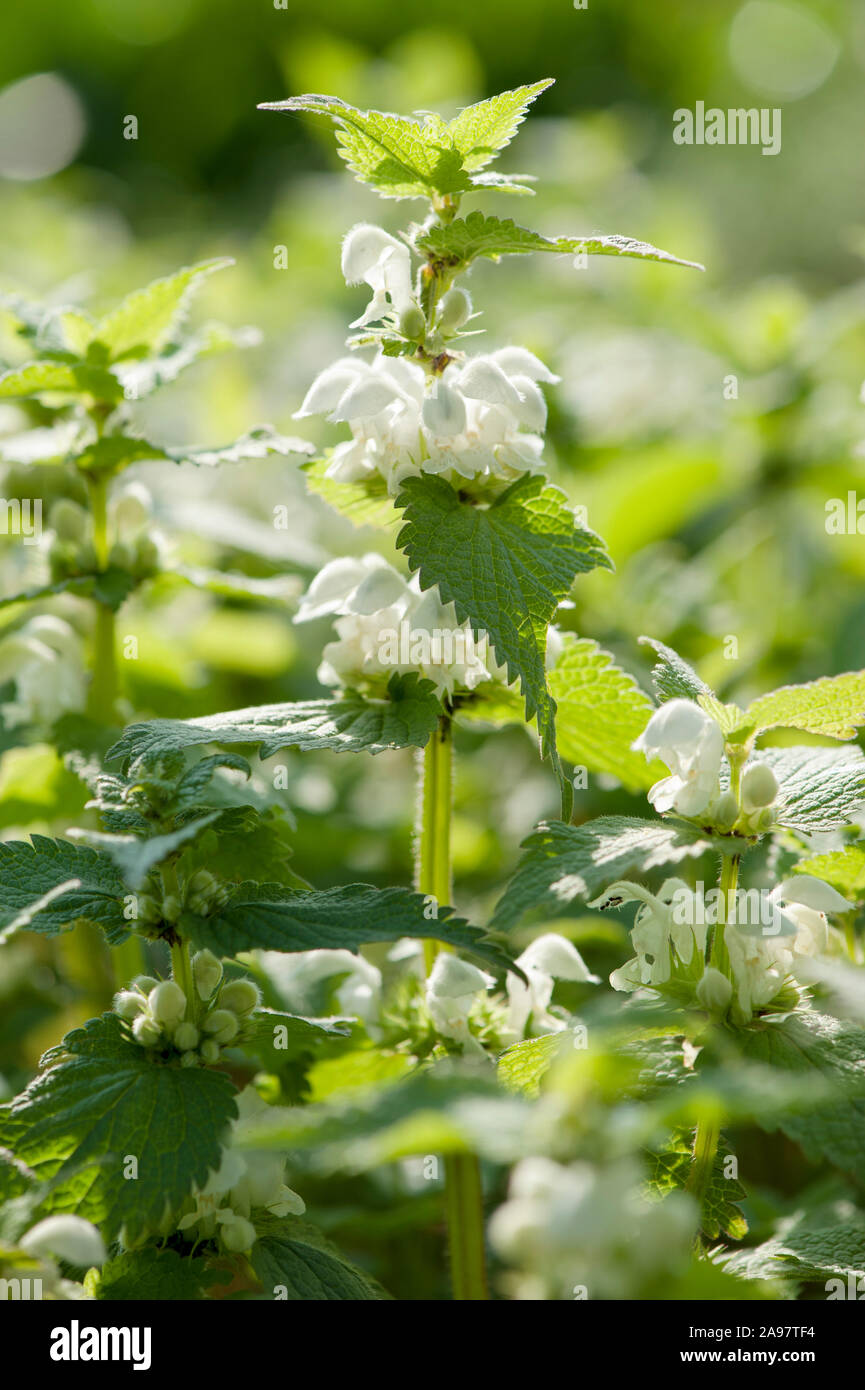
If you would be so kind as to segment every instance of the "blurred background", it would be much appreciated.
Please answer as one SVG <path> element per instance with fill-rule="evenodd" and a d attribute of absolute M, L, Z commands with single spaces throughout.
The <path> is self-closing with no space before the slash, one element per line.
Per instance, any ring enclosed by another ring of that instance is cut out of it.
<path fill-rule="evenodd" d="M 256 111 L 256 103 L 312 90 L 383 110 L 443 112 L 540 77 L 555 77 L 500 167 L 538 176 L 534 200 L 486 194 L 482 206 L 551 234 L 624 233 L 704 263 L 707 272 L 599 258 L 577 270 L 568 256 L 478 264 L 470 285 L 491 348 L 517 337 L 563 378 L 550 392 L 549 471 L 607 540 L 618 571 L 584 578 L 564 624 L 603 643 L 645 683 L 648 666 L 637 636 L 646 632 L 679 648 L 724 697 L 746 700 L 767 687 L 865 665 L 865 537 L 826 533 L 826 501 L 865 489 L 859 442 L 865 435 L 865 181 L 862 177 L 865 8 L 851 0 L 590 0 L 585 10 L 566 0 L 327 1 L 219 0 L 31 0 L 0 19 L 0 290 L 98 311 L 147 280 L 208 256 L 233 255 L 237 264 L 207 281 L 192 314 L 231 325 L 241 345 L 196 366 L 138 410 L 138 426 L 162 443 L 222 444 L 263 421 L 328 445 L 340 429 L 292 418 L 314 374 L 337 356 L 366 291 L 346 289 L 339 270 L 339 239 L 354 222 L 372 218 L 394 231 L 424 212 L 419 203 L 383 201 L 345 175 L 329 125 L 308 117 Z M 315 674 L 329 623 L 292 626 L 292 606 L 154 586 L 121 609 L 119 633 L 139 636 L 140 660 L 126 664 L 128 715 L 190 715 L 322 693 Z M 258 576 L 296 574 L 300 589 L 328 557 L 377 549 L 393 558 L 393 533 L 356 529 L 308 494 L 295 461 L 282 459 L 215 469 L 140 465 L 174 556 Z M 404 882 L 410 877 L 414 771 L 409 753 L 368 758 L 287 755 L 297 868 L 318 886 L 347 881 Z M 482 921 L 514 864 L 520 839 L 558 804 L 556 784 L 523 731 L 460 734 L 455 861 L 458 905 Z M 30 944 L 10 946 L 0 986 L 0 1071 L 15 1090 L 58 1034 L 56 959 L 34 974 Z M 7 747 L 0 758 L 0 834 L 8 837 L 81 823 L 84 794 L 46 744 Z M 672 139 L 674 110 L 710 106 L 782 108 L 782 151 L 769 158 L 756 146 L 677 146 Z M 625 943 L 618 925 L 589 919 L 567 925 L 600 974 L 622 962 Z M 638 812 L 646 802 L 593 778 L 578 813 Z M 63 965 L 63 1025 L 90 1012 L 86 971 Z M 15 592 L 28 556 L 3 537 L 0 568 L 4 592 Z M 34 495 L 33 475 L 7 468 L 3 496 Z M 68 487 L 61 470 L 46 470 L 37 485 L 48 503 Z M 21 361 L 21 344 L 0 324 L 0 359 Z M 24 428 L 18 407 L 2 405 L 0 436 Z M 288 506 L 289 529 L 273 528 L 277 506 Z M 26 617 L 14 608 L 1 614 L 7 630 Z"/>

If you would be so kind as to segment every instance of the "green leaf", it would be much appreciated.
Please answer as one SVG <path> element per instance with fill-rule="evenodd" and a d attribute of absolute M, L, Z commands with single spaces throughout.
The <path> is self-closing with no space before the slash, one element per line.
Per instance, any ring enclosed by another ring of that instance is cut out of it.
<path fill-rule="evenodd" d="M 399 515 L 387 490 L 385 479 L 378 473 L 363 483 L 342 483 L 326 476 L 330 458 L 326 456 L 302 465 L 309 491 L 319 496 L 356 526 L 385 526 L 399 521 Z"/>
<path fill-rule="evenodd" d="M 13 594 L 0 598 L 0 609 L 20 603 L 30 603 L 64 593 L 69 593 L 79 597 L 93 598 L 116 611 L 141 581 L 127 571 L 116 567 L 111 567 L 107 570 L 92 574 L 74 576 L 46 585 Z"/>
<path fill-rule="evenodd" d="M 140 438 L 122 435 L 106 435 L 89 444 L 75 459 L 76 465 L 86 471 L 103 475 L 110 475 L 140 461 L 167 461 L 170 457 L 163 448 Z"/>
<path fill-rule="evenodd" d="M 830 851 L 801 860 L 795 866 L 793 872 L 806 874 L 822 879 L 833 887 L 844 897 L 853 902 L 865 900 L 865 846 L 853 843 L 842 850 Z"/>
<path fill-rule="evenodd" d="M 424 746 L 435 729 L 441 709 L 432 684 L 413 675 L 391 678 L 388 699 L 375 699 L 347 689 L 339 698 L 255 707 L 187 720 L 157 720 L 130 725 L 116 744 L 109 750 L 108 758 L 127 761 L 138 756 L 209 744 L 261 744 L 261 757 L 269 757 L 283 748 L 296 747 L 305 750 L 329 748 L 339 752 L 367 751 L 374 754 L 388 749 Z"/>
<path fill-rule="evenodd" d="M 11 1148 L 42 1180 L 51 1179 L 51 1188 L 42 1206 L 48 1212 L 73 1212 L 99 1225 L 106 1237 L 116 1236 L 124 1225 L 130 1237 L 158 1226 L 167 1210 L 178 1210 L 195 1185 L 202 1186 L 221 1160 L 221 1141 L 229 1123 L 237 1114 L 234 1085 L 224 1072 L 166 1064 L 129 1039 L 118 1017 L 107 1014 L 72 1032 L 43 1058 L 44 1069 L 22 1095 L 0 1110 L 0 1144 Z M 124 1161 L 136 1157 L 138 1177 L 133 1181 L 124 1176 Z"/>
<path fill-rule="evenodd" d="M 658 640 L 643 636 L 639 638 L 640 643 L 651 647 L 659 659 L 652 672 L 652 679 L 660 701 L 664 702 L 676 698 L 698 700 L 700 696 L 714 697 L 712 690 L 674 650 Z"/>
<path fill-rule="evenodd" d="M 798 1214 L 784 1220 L 776 1235 L 756 1247 L 735 1252 L 723 1260 L 723 1266 L 729 1272 L 745 1278 L 756 1279 L 784 1276 L 807 1282 L 825 1282 L 828 1275 L 845 1277 L 851 1274 L 857 1279 L 865 1278 L 865 1216 L 845 1203 L 834 1215 L 834 1220 L 818 1219 L 818 1214 Z"/>
<path fill-rule="evenodd" d="M 244 1027 L 243 1046 L 250 1047 L 258 1053 L 265 1065 L 275 1069 L 299 1056 L 310 1052 L 321 1044 L 335 1038 L 350 1037 L 351 1027 L 349 1022 L 333 1018 L 308 1018 L 271 1009 L 258 1009 Z"/>
<path fill-rule="evenodd" d="M 278 432 L 271 425 L 260 425 L 230 444 L 215 448 L 186 448 L 173 447 L 165 450 L 165 456 L 177 462 L 212 467 L 225 463 L 245 462 L 263 459 L 272 454 L 287 456 L 291 454 L 312 454 L 315 446 L 295 436 L 286 436 Z"/>
<path fill-rule="evenodd" d="M 54 935 L 82 920 L 102 928 L 112 945 L 128 936 L 130 926 L 123 914 L 123 902 L 127 889 L 121 876 L 109 858 L 89 848 L 74 845 L 67 841 L 33 835 L 30 841 L 8 841 L 0 844 L 0 939 L 18 929 L 25 928 L 48 935 Z"/>
<path fill-rule="evenodd" d="M 274 1112 L 244 1130 L 244 1141 L 250 1148 L 305 1149 L 313 1166 L 325 1172 L 370 1170 L 415 1155 L 475 1152 L 501 1162 L 513 1159 L 524 1151 L 527 1109 L 525 1102 L 516 1096 L 504 1096 L 492 1073 L 441 1066 L 418 1070 L 407 1077 L 351 1093 L 347 1097 Z"/>
<path fill-rule="evenodd" d="M 295 892 L 280 884 L 240 883 L 226 905 L 207 918 L 184 913 L 179 926 L 198 948 L 206 948 L 221 956 L 231 956 L 242 950 L 265 949 L 293 952 L 322 948 L 345 948 L 356 953 L 363 944 L 398 940 L 403 937 L 438 940 L 479 957 L 498 974 L 514 968 L 510 957 L 480 929 L 454 915 L 452 907 L 438 904 L 438 917 L 430 916 L 429 898 L 406 888 L 381 889 L 359 883 L 319 891 Z"/>
<path fill-rule="evenodd" d="M 291 112 L 307 112 L 331 117 L 336 126 L 338 151 L 358 180 L 374 187 L 384 196 L 395 198 L 455 194 L 470 190 L 471 183 L 463 168 L 462 156 L 444 124 L 437 118 L 430 118 L 423 124 L 414 119 L 373 110 L 362 111 L 336 97 L 306 94 L 279 102 L 260 104 L 258 109 Z"/>
<path fill-rule="evenodd" d="M 111 361 L 132 356 L 144 356 L 156 353 L 167 343 L 185 311 L 190 294 L 207 275 L 233 264 L 231 258 L 217 258 L 184 268 L 172 275 L 154 281 L 144 288 L 133 292 L 122 301 L 118 307 L 100 320 L 96 327 L 95 339 L 107 349 Z"/>
<path fill-rule="evenodd" d="M 701 1210 L 701 1230 L 710 1240 L 717 1240 L 722 1233 L 732 1240 L 742 1240 L 748 1232 L 748 1224 L 738 1204 L 747 1198 L 746 1191 L 737 1178 L 725 1176 L 725 1163 L 732 1152 L 723 1139 L 719 1144 L 711 1174 L 703 1194 Z M 663 1149 L 648 1153 L 649 1179 L 652 1189 L 661 1196 L 676 1188 L 684 1188 L 692 1171 L 693 1161 L 693 1132 L 676 1131 Z"/>
<path fill-rule="evenodd" d="M 768 763 L 778 780 L 779 790 L 772 812 L 778 824 L 807 834 L 829 832 L 854 823 L 865 798 L 865 757 L 858 747 L 797 746 L 788 748 L 760 748 L 753 760 Z"/>
<path fill-rule="evenodd" d="M 85 1286 L 91 1298 L 102 1301 L 192 1301 L 206 1298 L 208 1289 L 215 1283 L 227 1282 L 227 1273 L 209 1270 L 205 1258 L 184 1256 L 171 1249 L 158 1250 L 151 1245 L 138 1250 L 127 1251 L 113 1258 L 99 1270 L 88 1275 Z"/>
<path fill-rule="evenodd" d="M 790 728 L 843 740 L 855 738 L 857 727 L 865 724 L 865 670 L 819 679 L 807 684 L 783 687 L 758 699 L 749 706 L 746 717 L 759 734 L 775 727 Z"/>
<path fill-rule="evenodd" d="M 509 683 L 519 680 L 526 705 L 526 719 L 537 716 L 543 752 L 555 754 L 555 704 L 547 687 L 545 661 L 548 628 L 560 603 L 567 597 L 577 574 L 612 565 L 600 537 L 577 526 L 564 494 L 534 475 L 519 479 L 486 509 L 470 505 L 442 478 L 428 476 L 406 480 L 396 504 L 404 509 L 405 524 L 396 539 L 425 590 L 437 584 L 443 602 L 454 602 L 459 623 L 469 620 L 477 638 L 487 632 L 499 663 L 506 667 Z"/>
<path fill-rule="evenodd" d="M 388 1295 L 371 1277 L 351 1264 L 314 1225 L 295 1217 L 287 1217 L 264 1226 L 251 1251 L 250 1262 L 263 1290 L 263 1297 L 291 1301 L 379 1301 L 388 1299 Z"/>
<path fill-rule="evenodd" d="M 200 566 L 176 565 L 169 571 L 163 571 L 158 578 L 162 588 L 170 588 L 174 581 L 226 597 L 242 597 L 282 604 L 298 597 L 304 585 L 297 575 L 279 575 L 263 578 L 249 576 L 238 572 L 206 569 Z"/>
<path fill-rule="evenodd" d="M 218 809 L 189 821 L 177 829 L 145 839 L 133 834 L 115 834 L 97 831 L 73 829 L 69 833 L 71 837 L 84 841 L 110 859 L 116 865 L 129 889 L 137 889 L 141 887 L 153 868 L 174 854 L 184 845 L 198 838 L 221 814 Z"/>
<path fill-rule="evenodd" d="M 0 399 L 36 396 L 48 392 L 77 396 L 91 396 L 107 402 L 116 402 L 122 398 L 123 390 L 117 378 L 101 367 L 84 362 L 64 363 L 52 361 L 35 361 L 9 371 L 0 377 Z"/>
<path fill-rule="evenodd" d="M 448 133 L 462 156 L 463 167 L 470 171 L 476 171 L 489 164 L 514 136 L 525 117 L 529 107 L 540 94 L 554 83 L 551 77 L 507 91 L 463 109 L 448 125 Z"/>
<path fill-rule="evenodd" d="M 559 752 L 575 765 L 584 766 L 592 773 L 604 773 L 616 777 L 630 791 L 645 790 L 666 773 L 660 764 L 647 764 L 644 754 L 632 751 L 631 744 L 643 731 L 654 710 L 652 702 L 631 676 L 616 666 L 613 657 L 590 639 L 579 639 L 566 645 L 548 679 L 549 688 L 556 704 L 556 735 Z"/>
<path fill-rule="evenodd" d="M 506 1089 L 531 1097 L 538 1094 L 543 1077 L 569 1041 L 567 1033 L 558 1032 L 526 1039 L 513 1045 L 504 1051 L 498 1059 L 497 1070 L 499 1078 Z"/>
<path fill-rule="evenodd" d="M 609 815 L 576 827 L 557 821 L 542 824 L 524 843 L 525 855 L 495 911 L 492 924 L 496 930 L 506 930 L 516 925 L 527 913 L 544 921 L 568 915 L 578 900 L 595 898 L 607 884 L 632 872 L 646 873 L 661 865 L 699 856 L 713 847 L 714 842 L 691 823 Z"/>
<path fill-rule="evenodd" d="M 835 1097 L 827 1103 L 798 1110 L 793 1107 L 779 1119 L 764 1121 L 764 1128 L 780 1128 L 813 1159 L 824 1157 L 856 1176 L 865 1169 L 865 1029 L 815 1012 L 801 1011 L 779 1022 L 769 1022 L 744 1034 L 742 1044 L 746 1057 L 766 1063 L 780 1071 L 792 1073 L 806 1081 L 820 1077 L 832 1087 Z"/>
<path fill-rule="evenodd" d="M 613 255 L 677 264 L 691 268 L 704 269 L 701 265 L 674 256 L 647 243 L 620 236 L 557 237 L 551 238 L 517 224 L 511 219 L 502 219 L 475 210 L 465 218 L 458 218 L 444 225 L 435 224 L 424 228 L 415 240 L 416 249 L 434 263 L 453 267 L 466 266 L 479 257 L 498 259 L 501 255 L 540 252 L 559 254 Z"/>

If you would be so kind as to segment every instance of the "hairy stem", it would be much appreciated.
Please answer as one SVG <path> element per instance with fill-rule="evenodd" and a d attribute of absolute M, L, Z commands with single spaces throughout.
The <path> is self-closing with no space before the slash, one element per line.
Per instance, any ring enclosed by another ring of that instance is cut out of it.
<path fill-rule="evenodd" d="M 170 948 L 171 952 L 172 974 L 173 978 L 183 991 L 187 1000 L 186 1019 L 194 1020 L 195 1010 L 195 990 L 191 959 L 187 942 L 178 939 Z"/>
<path fill-rule="evenodd" d="M 420 784 L 416 879 L 418 890 L 434 899 L 436 908 L 451 903 L 450 839 L 453 767 L 451 718 L 443 714 L 424 751 L 420 768 Z M 475 1154 L 449 1155 L 445 1161 L 445 1200 L 453 1298 L 459 1302 L 488 1299 L 485 1265 L 483 1197 L 479 1162 Z M 439 947 L 434 941 L 424 941 L 424 951 L 427 974 L 432 967 Z"/>
<path fill-rule="evenodd" d="M 118 686 L 114 610 L 107 604 L 97 601 L 94 605 L 94 624 L 91 663 L 91 681 L 88 699 L 88 711 L 93 719 L 108 726 L 114 723 Z M 108 523 L 108 483 L 104 477 L 93 475 L 88 477 L 91 516 L 93 529 L 93 541 L 98 570 L 102 572 L 108 568 L 109 550 Z"/>

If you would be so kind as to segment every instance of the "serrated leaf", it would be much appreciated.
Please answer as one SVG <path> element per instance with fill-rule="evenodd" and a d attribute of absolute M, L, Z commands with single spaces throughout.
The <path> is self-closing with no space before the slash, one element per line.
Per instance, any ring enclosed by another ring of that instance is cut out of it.
<path fill-rule="evenodd" d="M 616 666 L 613 657 L 590 639 L 578 639 L 566 646 L 548 676 L 549 690 L 556 704 L 556 735 L 559 752 L 575 765 L 586 767 L 589 772 L 613 775 L 630 791 L 645 790 L 666 773 L 660 764 L 648 764 L 643 754 L 632 751 L 631 744 L 643 731 L 654 710 L 652 702 L 631 676 Z"/>
<path fill-rule="evenodd" d="M 771 810 L 778 824 L 807 834 L 820 833 L 840 829 L 854 822 L 865 799 L 865 757 L 858 747 L 797 746 L 789 748 L 760 748 L 751 760 L 767 763 L 778 779 L 779 791 Z"/>
<path fill-rule="evenodd" d="M 63 593 L 69 593 L 79 597 L 93 598 L 114 610 L 118 609 L 141 581 L 127 571 L 114 566 L 104 571 L 87 575 L 73 576 L 54 583 L 0 597 L 0 609 L 20 603 L 30 603 Z"/>
<path fill-rule="evenodd" d="M 219 1167 L 222 1140 L 229 1123 L 237 1114 L 234 1083 L 222 1072 L 162 1063 L 151 1052 L 130 1040 L 117 1016 L 106 1014 L 71 1033 L 42 1059 L 45 1068 L 19 1097 L 0 1109 L 0 1144 L 10 1147 L 43 1180 L 52 1180 L 42 1208 L 50 1212 L 74 1212 L 98 1225 L 110 1239 L 125 1226 L 130 1235 L 158 1226 L 168 1209 L 177 1211 L 195 1185 L 204 1186 L 209 1170 Z M 124 1159 L 129 1155 L 138 1159 L 138 1177 L 132 1182 L 124 1175 Z"/>
<path fill-rule="evenodd" d="M 410 118 L 373 110 L 363 111 L 335 97 L 315 94 L 306 94 L 279 102 L 260 104 L 259 109 L 325 115 L 336 124 L 338 151 L 358 180 L 369 184 L 385 196 L 395 198 L 454 194 L 466 191 L 472 186 L 463 168 L 462 156 L 442 122 L 433 119 L 425 124 Z"/>
<path fill-rule="evenodd" d="M 263 459 L 273 454 L 285 456 L 293 454 L 312 454 L 315 446 L 295 436 L 285 436 L 269 425 L 260 425 L 230 444 L 215 448 L 183 447 L 170 447 L 165 452 L 165 456 L 179 463 L 189 463 L 199 466 L 214 467 L 224 463 L 248 462 Z"/>
<path fill-rule="evenodd" d="M 565 1031 L 524 1039 L 505 1050 L 498 1059 L 497 1068 L 498 1077 L 506 1089 L 531 1097 L 538 1094 L 542 1079 L 570 1040 Z"/>
<path fill-rule="evenodd" d="M 524 119 L 532 102 L 553 83 L 554 79 L 550 78 L 509 90 L 465 108 L 447 125 L 448 133 L 462 156 L 463 168 L 472 171 L 479 170 L 491 162 L 504 147 L 509 144 Z"/>
<path fill-rule="evenodd" d="M 541 252 L 559 254 L 609 255 L 672 263 L 692 268 L 703 269 L 698 263 L 680 259 L 647 243 L 620 236 L 558 237 L 550 238 L 517 224 L 511 219 L 502 219 L 475 210 L 465 218 L 458 218 L 446 224 L 433 224 L 423 229 L 415 241 L 416 249 L 435 263 L 451 266 L 466 266 L 479 257 L 498 258 L 503 255 Z M 528 191 L 511 187 L 506 191 Z"/>
<path fill-rule="evenodd" d="M 363 483 L 342 483 L 326 476 L 330 461 L 326 456 L 301 465 L 309 491 L 319 496 L 356 526 L 387 526 L 400 520 L 393 499 L 388 493 L 386 481 L 379 472 Z"/>
<path fill-rule="evenodd" d="M 100 400 L 113 403 L 122 398 L 123 390 L 117 378 L 104 368 L 84 362 L 66 363 L 51 361 L 35 361 L 9 371 L 0 376 L 0 399 L 8 399 L 52 393 L 76 396 L 92 396 Z"/>
<path fill-rule="evenodd" d="M 106 435 L 87 445 L 75 458 L 76 465 L 86 471 L 105 475 L 114 473 L 139 461 L 169 461 L 169 455 L 162 447 L 137 437 L 122 435 Z"/>
<path fill-rule="evenodd" d="M 123 901 L 127 891 L 123 878 L 109 858 L 92 849 L 34 834 L 31 841 L 8 841 L 0 844 L 0 938 L 22 927 L 48 935 L 54 935 L 80 920 L 90 922 L 101 928 L 114 945 L 128 936 L 130 927 L 123 914 Z"/>
<path fill-rule="evenodd" d="M 780 1128 L 813 1159 L 823 1156 L 852 1174 L 861 1174 L 865 1165 L 865 1029 L 812 1011 L 798 1011 L 792 1017 L 749 1030 L 741 1039 L 745 1056 L 765 1063 L 779 1070 L 793 1073 L 805 1080 L 817 1076 L 830 1084 L 837 1097 L 826 1103 L 798 1111 L 793 1107 L 779 1119 L 765 1120 L 765 1128 Z"/>
<path fill-rule="evenodd" d="M 234 330 L 217 323 L 208 323 L 197 333 L 185 335 L 178 343 L 169 343 L 162 352 L 144 359 L 128 358 L 116 363 L 114 370 L 123 387 L 125 396 L 132 401 L 142 399 L 163 385 L 176 380 L 185 369 L 202 359 L 229 349 L 244 349 L 258 344 L 260 337 L 256 330 Z"/>
<path fill-rule="evenodd" d="M 208 1289 L 215 1283 L 229 1282 L 227 1276 L 211 1269 L 204 1258 L 184 1256 L 171 1249 L 159 1250 L 151 1245 L 138 1250 L 126 1251 L 114 1257 L 87 1278 L 86 1289 L 91 1298 L 100 1301 L 192 1301 L 206 1298 Z"/>
<path fill-rule="evenodd" d="M 264 1226 L 251 1251 L 250 1262 L 263 1290 L 263 1297 L 291 1301 L 382 1301 L 389 1297 L 369 1275 L 357 1268 L 313 1225 L 296 1217 L 288 1217 Z"/>
<path fill-rule="evenodd" d="M 437 586 L 444 602 L 454 602 L 459 623 L 469 620 L 477 638 L 487 632 L 499 663 L 506 666 L 509 684 L 518 680 L 525 699 L 527 720 L 537 715 L 543 753 L 555 754 L 555 705 L 547 686 L 545 661 L 548 627 L 577 575 L 601 566 L 612 567 L 602 541 L 593 532 L 579 528 L 563 493 L 533 475 L 520 478 L 486 509 L 470 505 L 442 478 L 430 476 L 405 480 L 396 504 L 404 510 L 404 525 L 397 538 L 397 545 L 406 554 L 412 571 L 418 571 L 421 590 Z"/>
<path fill-rule="evenodd" d="M 216 810 L 187 822 L 177 829 L 145 839 L 132 834 L 116 834 L 75 828 L 69 831 L 70 837 L 83 841 L 110 859 L 116 866 L 129 888 L 134 890 L 141 887 L 152 869 L 174 854 L 184 845 L 194 840 L 222 814 Z"/>
<path fill-rule="evenodd" d="M 725 1176 L 725 1164 L 732 1151 L 722 1138 L 718 1147 L 711 1173 L 702 1195 L 700 1224 L 702 1232 L 711 1240 L 717 1240 L 722 1233 L 732 1240 L 742 1240 L 748 1232 L 748 1224 L 738 1204 L 747 1198 L 747 1193 L 737 1178 Z M 648 1155 L 649 1182 L 654 1192 L 663 1195 L 676 1188 L 684 1188 L 691 1173 L 693 1162 L 693 1133 L 676 1131 L 663 1149 L 650 1151 Z"/>
<path fill-rule="evenodd" d="M 843 740 L 854 738 L 858 727 L 865 724 L 865 670 L 820 679 L 806 684 L 783 687 L 754 701 L 748 708 L 746 717 L 759 734 L 773 728 L 790 728 Z"/>
<path fill-rule="evenodd" d="M 645 636 L 640 636 L 639 642 L 652 648 L 659 659 L 652 672 L 652 680 L 661 702 L 676 698 L 698 700 L 700 696 L 714 696 L 714 692 L 697 674 L 690 665 L 671 648 L 658 640 Z"/>
<path fill-rule="evenodd" d="M 424 746 L 435 728 L 441 711 L 432 683 L 412 675 L 391 678 L 388 698 L 376 699 L 348 690 L 338 698 L 255 707 L 187 720 L 157 720 L 130 725 L 116 744 L 109 750 L 108 758 L 127 761 L 138 756 L 209 744 L 259 744 L 262 757 L 269 757 L 283 748 L 328 749 L 340 752 L 367 751 L 374 754 L 389 749 Z"/>
<path fill-rule="evenodd" d="M 860 844 L 852 844 L 842 850 L 830 851 L 801 860 L 795 866 L 793 872 L 806 874 L 822 879 L 836 889 L 843 897 L 853 902 L 865 900 L 865 848 Z"/>
<path fill-rule="evenodd" d="M 153 281 L 147 286 L 130 294 L 112 311 L 101 319 L 96 327 L 95 339 L 106 348 L 111 361 L 130 356 L 143 356 L 156 353 L 166 344 L 184 312 L 190 293 L 207 275 L 233 264 L 231 258 L 217 258 L 184 268 L 169 276 Z"/>
<path fill-rule="evenodd" d="M 399 940 L 404 937 L 437 940 L 473 954 L 498 973 L 515 969 L 509 956 L 479 928 L 470 925 L 447 905 L 438 905 L 436 918 L 429 915 L 429 898 L 406 888 L 381 889 L 360 883 L 318 891 L 296 893 L 280 884 L 258 884 L 249 882 L 238 885 L 227 904 L 205 918 L 187 912 L 180 919 L 180 929 L 199 948 L 206 948 L 221 956 L 231 956 L 242 950 L 264 949 L 293 952 L 322 948 L 343 948 L 355 952 L 364 944 Z"/>
<path fill-rule="evenodd" d="M 798 1280 L 826 1282 L 827 1274 L 845 1278 L 850 1274 L 857 1280 L 865 1278 L 865 1217 L 860 1211 L 852 1211 L 846 1204 L 831 1223 L 822 1224 L 802 1212 L 783 1221 L 776 1235 L 756 1247 L 735 1252 L 723 1260 L 723 1266 L 729 1272 L 745 1278 L 791 1277 Z"/>
<path fill-rule="evenodd" d="M 633 872 L 646 873 L 659 866 L 693 858 L 713 848 L 713 841 L 702 834 L 698 827 L 684 822 L 639 819 L 635 817 L 607 816 L 576 827 L 559 821 L 544 823 L 522 843 L 526 853 L 495 911 L 491 925 L 497 930 L 508 930 L 528 915 L 546 920 L 568 915 L 579 900 L 595 898 L 606 885 Z"/>
<path fill-rule="evenodd" d="M 309 1018 L 270 1009 L 258 1009 L 244 1026 L 243 1045 L 254 1048 L 270 1067 L 276 1068 L 298 1056 L 309 1052 L 324 1042 L 334 1038 L 351 1037 L 351 1021 L 334 1018 Z"/>

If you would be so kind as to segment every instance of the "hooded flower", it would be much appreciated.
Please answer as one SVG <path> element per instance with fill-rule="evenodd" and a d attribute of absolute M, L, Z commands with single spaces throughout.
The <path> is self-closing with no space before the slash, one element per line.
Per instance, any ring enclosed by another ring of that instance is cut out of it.
<path fill-rule="evenodd" d="M 516 961 L 527 977 L 527 984 L 512 972 L 507 975 L 507 992 L 509 1001 L 508 1028 L 517 1038 L 523 1038 L 530 1019 L 532 1034 L 560 1031 L 567 1027 L 567 1021 L 550 1013 L 549 1008 L 556 979 L 596 984 L 601 980 L 589 972 L 580 954 L 570 941 L 556 933 L 549 933 L 535 939 Z"/>
<path fill-rule="evenodd" d="M 851 911 L 854 906 L 822 880 L 802 873 L 783 881 L 767 896 L 773 908 L 771 924 L 763 927 L 761 934 L 735 923 L 729 923 L 724 930 L 736 991 L 737 1004 L 746 1020 L 753 1012 L 770 1004 L 796 967 L 797 960 L 825 953 L 830 946 L 832 932 L 826 914 Z"/>
<path fill-rule="evenodd" d="M 352 686 L 369 682 L 385 684 L 392 675 L 414 672 L 433 682 L 439 693 L 474 689 L 480 684 L 494 679 L 506 683 L 507 675 L 490 654 L 488 639 L 475 636 L 469 623 L 459 624 L 454 605 L 442 603 L 437 588 L 422 592 L 417 574 L 408 581 L 378 555 L 370 554 L 358 559 L 334 560 L 324 567 L 303 597 L 294 621 L 301 622 L 327 614 L 337 615 L 334 624 L 339 640 L 326 645 L 318 675 L 323 684 Z"/>
<path fill-rule="evenodd" d="M 402 358 L 377 357 L 371 364 L 354 357 L 339 359 L 316 378 L 295 418 L 324 413 L 333 421 L 347 423 L 353 437 L 335 448 L 326 474 L 342 483 L 362 482 L 378 474 L 383 477 L 391 494 L 395 494 L 405 477 L 434 472 L 460 488 L 470 482 L 495 492 L 525 473 L 541 471 L 546 405 L 538 383 L 558 380 L 536 356 L 522 348 L 510 347 L 451 366 L 440 377 L 430 378 L 419 365 Z"/>
<path fill-rule="evenodd" d="M 363 957 L 344 949 L 320 949 L 288 954 L 274 951 L 261 953 L 261 962 L 288 1006 L 303 1013 L 310 990 L 334 977 L 342 977 L 335 992 L 336 1003 L 344 1016 L 360 1018 L 372 1036 L 377 1036 L 380 1013 L 382 981 L 381 972 Z"/>
<path fill-rule="evenodd" d="M 81 638 L 68 623 L 55 616 L 44 614 L 32 619 L 21 628 L 0 641 L 0 685 L 13 681 L 15 689 L 14 699 L 0 707 L 4 724 L 8 728 L 26 724 L 50 726 L 65 713 L 82 709 L 86 700 L 86 678 L 83 667 Z"/>
<path fill-rule="evenodd" d="M 378 320 L 390 312 L 399 315 L 414 304 L 410 253 L 406 244 L 397 240 L 382 229 L 372 224 L 360 224 L 351 230 L 344 239 L 342 253 L 342 269 L 345 280 L 350 285 L 365 283 L 373 290 L 373 297 L 363 315 L 352 323 L 351 327 L 361 327 Z"/>
<path fill-rule="evenodd" d="M 672 775 L 656 783 L 649 791 L 648 797 L 658 812 L 675 811 L 688 818 L 700 815 L 718 794 L 718 780 L 724 748 L 724 738 L 720 726 L 694 702 L 683 699 L 673 699 L 663 704 L 651 718 L 645 731 L 632 745 L 634 750 L 644 752 L 649 761 L 658 758 L 668 766 Z"/>
<path fill-rule="evenodd" d="M 624 881 L 612 884 L 602 896 L 589 905 L 602 910 L 633 901 L 640 903 L 631 933 L 635 956 L 610 975 L 610 982 L 614 989 L 629 993 L 643 986 L 654 987 L 665 984 L 670 979 L 673 963 L 672 951 L 682 963 L 688 965 L 693 961 L 695 948 L 700 954 L 706 950 L 706 926 L 697 910 L 696 896 L 691 888 L 680 879 L 672 878 L 665 881 L 656 896 L 640 885 Z"/>
<path fill-rule="evenodd" d="M 477 995 L 487 990 L 494 982 L 492 978 L 471 964 L 448 952 L 440 952 L 427 982 L 426 993 L 427 1008 L 439 1034 L 458 1043 L 464 1052 L 485 1055 L 482 1046 L 470 1032 L 468 1019 Z"/>

